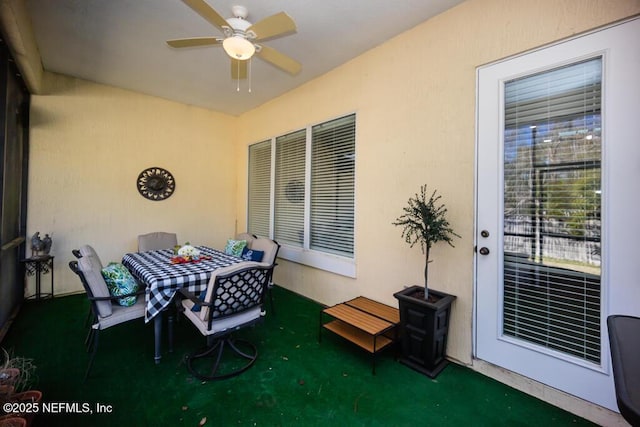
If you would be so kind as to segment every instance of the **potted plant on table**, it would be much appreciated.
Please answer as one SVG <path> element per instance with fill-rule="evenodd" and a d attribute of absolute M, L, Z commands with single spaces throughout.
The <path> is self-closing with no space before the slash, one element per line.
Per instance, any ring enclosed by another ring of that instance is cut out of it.
<path fill-rule="evenodd" d="M 427 185 L 422 185 L 419 193 L 410 198 L 403 214 L 395 220 L 394 225 L 403 227 L 402 236 L 412 248 L 418 242 L 425 256 L 424 279 L 424 286 L 411 286 L 393 295 L 399 302 L 402 355 L 400 362 L 432 378 L 438 375 L 446 365 L 446 346 L 451 305 L 456 296 L 428 288 L 428 269 L 431 262 L 430 256 L 432 247 L 435 243 L 443 241 L 453 247 L 453 237 L 461 237 L 453 231 L 446 217 L 447 209 L 440 201 L 441 197 L 435 189 L 427 198 Z"/>

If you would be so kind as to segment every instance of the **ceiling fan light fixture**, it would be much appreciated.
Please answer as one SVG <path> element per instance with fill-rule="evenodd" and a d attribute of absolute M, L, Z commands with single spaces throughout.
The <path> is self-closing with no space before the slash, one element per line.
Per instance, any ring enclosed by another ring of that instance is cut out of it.
<path fill-rule="evenodd" d="M 223 42 L 223 47 L 225 51 L 231 58 L 239 60 L 246 60 L 252 57 L 255 52 L 255 46 L 248 40 L 241 36 L 236 35 L 226 38 Z"/>
<path fill-rule="evenodd" d="M 223 37 L 195 37 L 182 39 L 168 40 L 167 44 L 172 47 L 185 48 L 204 46 L 222 46 L 226 53 L 231 59 L 231 71 L 232 79 L 245 79 L 249 61 L 253 56 L 257 56 L 262 60 L 275 66 L 293 76 L 300 72 L 302 65 L 292 58 L 262 43 L 273 38 L 285 36 L 297 31 L 296 25 L 292 18 L 284 12 L 277 13 L 262 19 L 254 24 L 246 20 L 248 13 L 247 7 L 237 5 L 232 7 L 233 17 L 226 19 L 208 4 L 207 0 L 181 0 L 189 7 L 199 15 L 223 33 Z"/>

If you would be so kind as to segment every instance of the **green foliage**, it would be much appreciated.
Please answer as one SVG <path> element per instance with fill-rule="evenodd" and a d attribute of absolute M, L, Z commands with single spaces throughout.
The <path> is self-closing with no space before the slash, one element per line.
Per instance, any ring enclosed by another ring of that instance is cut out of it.
<path fill-rule="evenodd" d="M 35 382 L 35 371 L 36 367 L 32 359 L 28 358 L 14 356 L 3 348 L 0 348 L 0 400 L 6 400 L 12 393 L 25 391 L 29 389 L 31 385 Z M 9 370 L 16 370 L 16 375 L 10 375 L 4 378 Z M 9 396 L 5 395 L 7 392 Z"/>
<path fill-rule="evenodd" d="M 405 240 L 412 248 L 416 243 L 420 243 L 422 251 L 425 255 L 424 282 L 424 299 L 428 300 L 428 268 L 430 261 L 430 251 L 433 244 L 442 241 L 446 242 L 453 247 L 453 237 L 461 237 L 454 232 L 446 218 L 447 210 L 443 204 L 439 204 L 441 196 L 436 194 L 438 190 L 434 190 L 429 198 L 426 197 L 427 185 L 422 185 L 419 193 L 409 199 L 408 204 L 403 210 L 404 214 L 397 218 L 393 225 L 399 226 L 403 227 L 402 236 Z"/>
<path fill-rule="evenodd" d="M 446 242 L 453 247 L 453 237 L 461 237 L 454 232 L 446 218 L 447 210 L 444 204 L 438 204 L 441 197 L 435 189 L 429 198 L 426 197 L 427 185 L 422 185 L 419 193 L 412 197 L 408 201 L 408 206 L 404 207 L 404 214 L 398 218 L 393 224 L 394 225 L 403 227 L 402 236 L 405 240 L 412 248 L 416 243 L 420 243 L 422 251 L 427 255 L 427 262 L 429 262 L 429 253 L 433 244 L 442 241 Z"/>
<path fill-rule="evenodd" d="M 584 236 L 589 227 L 590 222 L 600 218 L 601 206 L 601 199 L 599 191 L 601 187 L 601 142 L 599 136 L 588 140 L 581 129 L 574 129 L 570 120 L 554 123 L 543 137 L 539 137 L 528 143 L 524 133 L 519 134 L 522 142 L 518 143 L 518 132 L 512 130 L 509 136 L 511 148 L 505 153 L 504 174 L 504 205 L 505 217 L 528 217 L 534 220 L 537 216 L 544 221 L 553 221 L 554 233 L 564 233 L 574 236 Z"/>
<path fill-rule="evenodd" d="M 563 179 L 557 179 L 550 184 L 547 192 L 543 195 L 545 199 L 545 216 L 556 219 L 564 224 L 568 233 L 575 236 L 584 236 L 588 226 L 588 221 L 600 218 L 601 204 L 600 196 L 597 192 L 600 188 L 600 169 L 597 170 L 578 171 Z"/>

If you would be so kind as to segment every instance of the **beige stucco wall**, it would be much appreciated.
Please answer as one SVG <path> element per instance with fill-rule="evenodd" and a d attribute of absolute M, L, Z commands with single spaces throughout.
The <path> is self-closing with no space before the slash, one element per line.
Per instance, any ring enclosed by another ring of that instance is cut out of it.
<path fill-rule="evenodd" d="M 75 79 L 54 76 L 49 83 L 49 95 L 32 97 L 30 139 L 30 151 L 27 237 L 36 232 L 53 234 L 52 253 L 55 257 L 55 292 L 59 294 L 82 290 L 79 280 L 68 268 L 72 249 L 86 243 L 95 247 L 103 262 L 120 261 L 124 253 L 137 250 L 137 234 L 155 231 L 177 232 L 179 241 L 223 247 L 227 237 L 235 231 L 236 179 L 235 151 L 232 130 L 233 117 L 128 91 Z M 176 190 L 173 196 L 162 202 L 149 201 L 140 196 L 136 187 L 136 179 L 142 170 L 154 166 L 169 169 L 176 181 Z M 42 282 L 48 287 L 48 276 Z"/>
<path fill-rule="evenodd" d="M 276 283 L 323 303 L 332 304 L 361 294 L 390 304 L 396 304 L 393 293 L 410 284 L 421 284 L 424 265 L 423 255 L 418 247 L 411 249 L 400 236 L 401 230 L 391 225 L 408 199 L 424 184 L 439 191 L 448 208 L 450 223 L 462 238 L 455 241 L 455 249 L 439 243 L 432 251 L 429 282 L 431 287 L 456 295 L 449 334 L 448 355 L 465 364 L 472 363 L 475 107 L 475 79 L 478 66 L 580 33 L 639 12 L 640 1 L 512 0 L 469 0 L 370 51 L 317 79 L 241 117 L 238 151 L 238 224 L 241 229 L 246 223 L 246 156 L 248 144 L 354 111 L 357 115 L 356 166 L 356 244 L 357 278 L 351 279 L 289 262 L 281 262 L 275 273 Z"/>

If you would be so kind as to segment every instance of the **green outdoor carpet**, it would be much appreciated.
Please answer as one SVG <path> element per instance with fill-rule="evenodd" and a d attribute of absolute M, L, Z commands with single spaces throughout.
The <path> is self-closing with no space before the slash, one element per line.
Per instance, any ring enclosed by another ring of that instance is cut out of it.
<path fill-rule="evenodd" d="M 136 320 L 101 332 L 98 352 L 91 375 L 86 382 L 82 381 L 88 358 L 84 345 L 88 304 L 84 294 L 37 302 L 26 302 L 1 345 L 15 355 L 32 358 L 37 366 L 37 381 L 33 388 L 43 391 L 43 401 L 59 413 L 39 414 L 34 421 L 36 426 L 195 426 L 204 421 L 206 426 L 558 426 L 592 425 L 586 421 L 464 367 L 450 364 L 434 381 L 395 361 L 393 351 L 384 352 L 378 357 L 376 376 L 371 373 L 371 355 L 350 343 L 323 330 L 322 343 L 318 342 L 320 305 L 276 286 L 274 290 L 275 314 L 269 310 L 264 323 L 239 334 L 257 345 L 260 355 L 254 366 L 238 377 L 216 382 L 203 382 L 195 379 L 188 373 L 183 361 L 184 355 L 203 346 L 206 341 L 185 317 L 176 325 L 174 353 L 165 353 L 159 366 L 153 363 L 153 325 Z M 91 414 L 69 412 L 82 412 L 86 408 L 93 410 Z"/>

